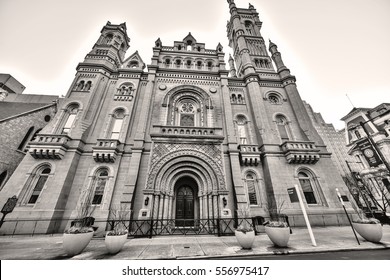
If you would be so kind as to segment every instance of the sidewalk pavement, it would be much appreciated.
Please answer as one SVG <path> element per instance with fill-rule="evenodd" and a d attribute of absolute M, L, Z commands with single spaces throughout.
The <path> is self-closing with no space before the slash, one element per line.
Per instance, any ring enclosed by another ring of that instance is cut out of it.
<path fill-rule="evenodd" d="M 265 233 L 256 236 L 253 248 L 249 250 L 243 250 L 238 244 L 234 236 L 225 236 L 221 237 L 210 235 L 188 236 L 163 236 L 147 238 L 128 239 L 123 249 L 115 255 L 109 255 L 106 250 L 103 238 L 93 238 L 85 250 L 80 254 L 69 259 L 62 247 L 62 234 L 27 236 L 0 236 L 0 260 L 40 260 L 63 259 L 82 260 L 105 259 L 135 260 L 152 259 L 206 259 L 216 257 L 234 257 L 248 255 L 256 256 L 261 255 L 309 253 L 351 250 L 390 249 L 390 225 L 383 225 L 383 237 L 380 243 L 369 242 L 358 236 L 361 245 L 358 244 L 350 227 L 322 227 L 312 228 L 317 245 L 313 247 L 307 228 L 293 228 L 293 233 L 290 237 L 289 248 L 276 248 Z"/>

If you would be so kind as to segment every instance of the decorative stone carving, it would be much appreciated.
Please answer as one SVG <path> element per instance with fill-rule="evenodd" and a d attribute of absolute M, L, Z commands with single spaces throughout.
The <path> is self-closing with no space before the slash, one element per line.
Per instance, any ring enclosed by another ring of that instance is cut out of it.
<path fill-rule="evenodd" d="M 221 189 L 226 189 L 222 161 L 222 152 L 219 145 L 188 144 L 155 143 L 153 149 L 151 161 L 149 169 L 149 177 L 147 182 L 146 189 L 162 188 L 166 188 L 166 186 L 162 186 L 162 181 L 164 176 L 169 173 L 169 168 L 179 162 L 185 161 L 188 168 L 190 169 L 196 167 L 198 171 L 201 170 L 201 173 L 204 173 L 208 186 L 212 185 L 212 188 Z"/>

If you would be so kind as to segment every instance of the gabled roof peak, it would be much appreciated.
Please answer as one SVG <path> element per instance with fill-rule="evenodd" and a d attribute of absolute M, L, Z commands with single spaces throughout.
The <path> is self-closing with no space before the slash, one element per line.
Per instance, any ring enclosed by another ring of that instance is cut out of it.
<path fill-rule="evenodd" d="M 196 43 L 196 40 L 191 33 L 190 31 L 187 36 L 183 39 L 183 43 L 184 42 L 192 41 L 192 43 Z"/>

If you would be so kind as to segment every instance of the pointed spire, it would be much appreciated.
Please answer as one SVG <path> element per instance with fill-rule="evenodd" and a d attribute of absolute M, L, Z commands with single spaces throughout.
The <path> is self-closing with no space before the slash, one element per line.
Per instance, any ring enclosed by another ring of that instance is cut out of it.
<path fill-rule="evenodd" d="M 162 42 L 159 37 L 155 42 L 155 47 L 160 48 L 161 48 L 162 44 Z"/>
<path fill-rule="evenodd" d="M 230 53 L 229 54 L 229 61 L 233 60 L 233 59 Z"/>
<path fill-rule="evenodd" d="M 217 47 L 216 48 L 217 52 L 222 52 L 223 50 L 223 45 L 222 47 L 221 43 L 218 43 Z"/>
<path fill-rule="evenodd" d="M 250 3 L 249 4 L 249 9 L 255 9 L 253 5 Z"/>
<path fill-rule="evenodd" d="M 275 45 L 269 38 L 269 48 L 270 50 L 273 46 L 277 47 L 276 43 Z"/>

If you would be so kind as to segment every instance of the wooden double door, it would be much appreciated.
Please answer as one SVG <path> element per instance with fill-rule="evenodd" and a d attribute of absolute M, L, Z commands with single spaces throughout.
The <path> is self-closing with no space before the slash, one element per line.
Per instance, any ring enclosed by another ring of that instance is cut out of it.
<path fill-rule="evenodd" d="M 175 226 L 193 226 L 194 222 L 195 196 L 193 188 L 187 185 L 182 185 L 177 189 L 176 200 L 176 217 Z"/>

